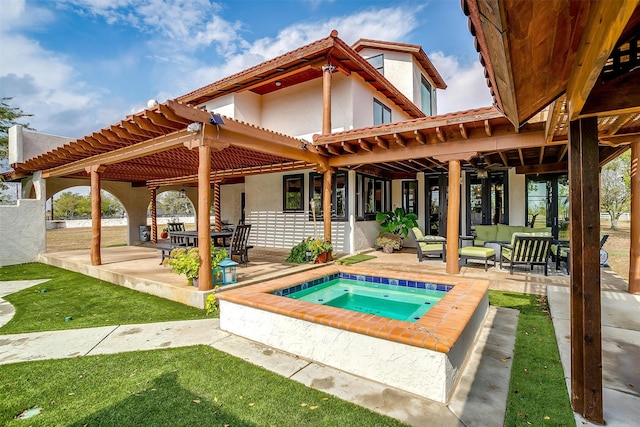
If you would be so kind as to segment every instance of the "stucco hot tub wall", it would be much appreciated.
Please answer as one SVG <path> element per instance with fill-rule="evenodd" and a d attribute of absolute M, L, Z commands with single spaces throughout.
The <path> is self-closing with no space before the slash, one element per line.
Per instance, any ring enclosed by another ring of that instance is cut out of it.
<path fill-rule="evenodd" d="M 372 271 L 364 268 L 328 266 L 323 268 L 240 289 L 218 293 L 220 308 L 220 325 L 223 330 L 314 361 L 443 403 L 447 402 L 456 384 L 459 372 L 463 366 L 488 311 L 487 281 L 424 274 Z M 415 324 L 361 313 L 356 313 L 273 295 L 269 292 L 335 273 L 339 271 L 355 274 L 371 275 L 455 285 L 450 292 Z"/>

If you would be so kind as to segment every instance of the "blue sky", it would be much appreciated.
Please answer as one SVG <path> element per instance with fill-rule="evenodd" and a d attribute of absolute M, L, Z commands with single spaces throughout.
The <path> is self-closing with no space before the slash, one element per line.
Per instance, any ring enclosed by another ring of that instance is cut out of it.
<path fill-rule="evenodd" d="M 491 105 L 491 99 L 459 0 L 400 1 L 298 0 L 294 1 L 276 0 L 214 1 L 206 0 L 2 0 L 0 19 L 0 96 L 13 98 L 9 104 L 35 116 L 30 119 L 31 126 L 41 132 L 78 138 L 112 124 L 144 108 L 148 99 L 167 100 L 329 35 L 336 28 L 341 39 L 350 44 L 361 38 L 395 41 L 421 45 L 448 84 L 448 89 L 439 92 L 439 114 Z"/>

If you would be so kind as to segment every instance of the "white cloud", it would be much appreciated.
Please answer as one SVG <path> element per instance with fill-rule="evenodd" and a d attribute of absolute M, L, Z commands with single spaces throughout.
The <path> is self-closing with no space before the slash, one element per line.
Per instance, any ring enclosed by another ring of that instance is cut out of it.
<path fill-rule="evenodd" d="M 462 111 L 475 108 L 491 106 L 494 103 L 484 77 L 484 71 L 480 63 L 476 61 L 467 65 L 462 65 L 456 57 L 444 55 L 442 52 L 434 52 L 427 54 L 440 73 L 447 85 L 447 89 L 438 92 L 438 114 Z"/>
<path fill-rule="evenodd" d="M 224 64 L 218 65 L 202 64 L 188 72 L 183 82 L 189 82 L 189 88 L 182 87 L 183 92 L 187 92 L 248 68 L 320 39 L 328 37 L 332 30 L 338 30 L 338 36 L 349 45 L 361 38 L 395 41 L 401 40 L 419 25 L 413 15 L 422 7 L 411 6 L 410 8 L 400 7 L 377 9 L 370 9 L 351 15 L 336 17 L 329 20 L 294 24 L 282 30 L 273 38 L 261 38 L 249 45 L 240 53 L 234 53 L 226 56 Z M 379 26 L 384 20 L 385 26 Z"/>
<path fill-rule="evenodd" d="M 424 6 L 413 3 L 380 9 L 371 7 L 354 14 L 295 23 L 281 30 L 277 35 L 249 42 L 241 35 L 247 30 L 241 22 L 226 20 L 221 16 L 225 4 L 202 0 L 61 0 L 55 4 L 71 13 L 103 18 L 107 23 L 136 28 L 140 35 L 137 41 L 132 41 L 128 49 L 117 56 L 108 56 L 93 65 L 105 75 L 118 75 L 125 71 L 135 73 L 143 59 L 149 68 L 140 71 L 146 80 L 146 94 L 117 93 L 114 85 L 102 82 L 93 83 L 92 76 L 79 75 L 73 58 L 44 48 L 37 41 L 8 30 L 54 19 L 53 13 L 20 0 L 3 0 L 3 12 L 0 17 L 2 44 L 0 67 L 0 96 L 15 96 L 13 104 L 34 115 L 30 123 L 40 131 L 73 137 L 81 136 L 121 120 L 124 116 L 141 110 L 149 97 L 162 101 L 175 97 L 327 36 L 335 29 L 346 43 L 350 44 L 361 38 L 401 41 L 418 28 L 417 14 Z M 462 65 L 453 57 L 436 52 L 429 54 L 450 87 L 439 94 L 439 112 L 455 111 L 492 104 L 480 64 Z M 313 5 L 323 0 L 306 0 Z"/>

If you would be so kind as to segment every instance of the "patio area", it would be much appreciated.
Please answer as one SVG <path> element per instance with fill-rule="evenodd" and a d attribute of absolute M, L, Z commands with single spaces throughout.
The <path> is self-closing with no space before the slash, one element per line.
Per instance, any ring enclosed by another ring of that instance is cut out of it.
<path fill-rule="evenodd" d="M 161 252 L 150 244 L 145 246 L 127 246 L 102 248 L 102 266 L 92 266 L 89 249 L 54 252 L 48 252 L 40 256 L 40 262 L 75 271 L 116 284 L 202 308 L 206 297 L 210 291 L 200 291 L 195 287 L 188 285 L 186 277 L 171 272 L 170 268 L 160 265 Z M 537 267 L 530 271 L 523 268 L 517 268 L 512 276 L 508 270 L 497 267 L 484 270 L 483 264 L 470 261 L 466 265 L 461 261 L 460 275 L 465 277 L 489 279 L 490 289 L 495 290 L 532 294 L 547 295 L 547 285 L 569 287 L 569 277 L 563 269 L 556 271 L 553 263 L 549 263 L 549 276 L 544 276 L 541 268 Z M 284 262 L 290 252 L 285 249 L 257 247 L 250 250 L 248 266 L 238 265 L 238 283 L 227 288 L 244 286 L 317 267 L 316 265 L 299 265 Z M 418 262 L 415 248 L 405 248 L 400 251 L 388 254 L 373 249 L 364 253 L 377 257 L 358 264 L 359 267 L 377 269 L 397 270 L 409 272 L 426 272 L 446 275 L 446 265 L 438 257 Z M 626 292 L 628 284 L 610 268 L 604 268 L 602 276 L 602 291 Z"/>

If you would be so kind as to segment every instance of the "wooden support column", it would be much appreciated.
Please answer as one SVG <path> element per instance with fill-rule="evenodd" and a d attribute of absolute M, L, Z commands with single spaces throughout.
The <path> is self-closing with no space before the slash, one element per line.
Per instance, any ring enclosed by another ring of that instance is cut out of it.
<path fill-rule="evenodd" d="M 335 66 L 329 64 L 322 67 L 323 75 L 323 105 L 322 128 L 322 134 L 327 135 L 331 133 L 332 126 L 331 123 L 331 96 L 332 74 L 335 68 Z"/>
<path fill-rule="evenodd" d="M 323 214 L 324 236 L 324 240 L 328 242 L 332 242 L 331 231 L 331 211 L 332 189 L 332 177 L 334 170 L 330 168 L 324 171 L 323 180 Z"/>
<path fill-rule="evenodd" d="M 87 170 L 90 174 L 91 190 L 91 208 L 92 230 L 91 252 L 90 256 L 92 265 L 101 265 L 101 191 L 100 174 L 105 171 L 105 166 L 95 165 L 87 168 Z"/>
<path fill-rule="evenodd" d="M 631 162 L 630 169 L 631 191 L 631 209 L 630 256 L 629 283 L 628 291 L 632 294 L 640 294 L 640 141 L 636 141 L 631 144 Z"/>
<path fill-rule="evenodd" d="M 211 149 L 209 146 L 202 143 L 198 148 L 199 152 L 198 183 L 198 248 L 201 261 L 198 279 L 198 286 L 199 290 L 208 290 L 212 289 L 211 255 L 210 250 L 211 241 L 210 234 L 210 206 L 211 202 L 210 183 Z"/>
<path fill-rule="evenodd" d="M 447 210 L 447 227 L 446 272 L 450 274 L 459 274 L 460 270 L 459 265 L 459 254 L 458 250 L 459 230 L 460 204 L 460 180 L 461 168 L 459 160 L 449 160 L 449 190 Z"/>
<path fill-rule="evenodd" d="M 155 245 L 157 242 L 157 199 L 156 201 L 157 195 L 157 189 L 158 188 L 154 187 L 150 189 L 151 201 L 151 240 Z"/>
<path fill-rule="evenodd" d="M 571 399 L 574 411 L 582 415 L 586 420 L 603 425 L 602 382 L 601 304 L 599 248 L 600 221 L 599 210 L 599 161 L 597 123 L 597 117 L 591 117 L 570 122 L 569 151 L 570 218 L 571 222 L 570 248 L 571 288 L 570 304 L 571 308 Z"/>
<path fill-rule="evenodd" d="M 215 226 L 215 230 L 219 232 L 222 228 L 221 220 L 220 203 L 220 181 L 214 181 L 213 187 L 214 189 L 214 210 Z"/>

